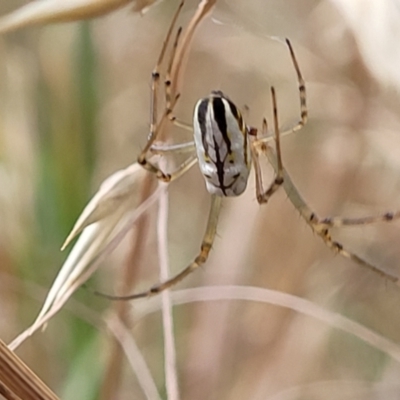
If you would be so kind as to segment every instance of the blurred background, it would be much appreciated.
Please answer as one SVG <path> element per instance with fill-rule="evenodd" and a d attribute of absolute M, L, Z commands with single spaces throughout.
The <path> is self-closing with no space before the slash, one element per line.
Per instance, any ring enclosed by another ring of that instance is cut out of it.
<path fill-rule="evenodd" d="M 151 73 L 178 1 L 164 0 L 142 15 L 128 7 L 91 21 L 28 28 L 0 37 L 0 337 L 8 343 L 33 321 L 66 255 L 58 250 L 88 200 L 107 176 L 134 162 L 148 134 Z M 270 85 L 276 87 L 281 127 L 290 127 L 299 117 L 297 80 L 283 37 L 290 37 L 306 82 L 309 122 L 304 129 L 283 139 L 283 159 L 288 172 L 311 208 L 321 216 L 367 216 L 400 209 L 400 63 L 399 38 L 400 2 L 393 0 L 285 0 L 218 0 L 216 11 L 201 24 L 193 43 L 177 116 L 190 123 L 195 102 L 215 88 L 224 91 L 244 112 L 249 125 L 260 127 L 264 115 L 272 127 Z M 327 324 L 286 309 L 255 302 L 228 301 L 194 302 L 174 307 L 179 385 L 181 399 L 396 399 L 399 392 L 399 364 L 388 355 Z M 224 201 L 216 242 L 206 265 L 175 288 L 221 285 L 250 285 L 295 295 L 361 323 L 397 344 L 400 340 L 399 287 L 333 253 L 309 229 L 282 189 L 263 207 L 256 202 L 254 176 L 243 196 Z M 146 399 L 124 356 L 111 369 L 112 339 L 102 320 L 115 306 L 81 288 L 42 333 L 37 333 L 20 347 L 18 354 L 62 399 Z M 197 166 L 169 187 L 169 250 L 171 270 L 176 272 L 194 258 L 200 246 L 209 207 L 209 197 Z M 127 256 L 136 237 L 133 231 L 90 281 L 90 285 L 107 293 L 118 292 L 123 267 L 136 269 L 136 291 L 157 282 L 155 207 L 150 212 L 145 250 L 138 261 Z M 400 276 L 400 222 L 333 230 L 334 237 L 369 263 Z M 135 320 L 135 313 L 147 300 L 140 301 L 129 312 L 132 334 L 164 399 L 163 333 L 159 311 Z M 198 1 L 188 0 L 180 19 L 183 25 L 190 19 Z M 2 16 L 27 2 L 0 0 Z M 190 132 L 172 129 L 173 140 L 191 140 Z M 264 162 L 265 181 L 273 177 L 271 168 Z"/>

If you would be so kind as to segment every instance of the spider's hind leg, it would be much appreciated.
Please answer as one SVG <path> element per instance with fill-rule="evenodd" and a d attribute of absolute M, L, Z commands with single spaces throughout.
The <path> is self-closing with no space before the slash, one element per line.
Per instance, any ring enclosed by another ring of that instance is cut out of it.
<path fill-rule="evenodd" d="M 108 295 L 101 293 L 96 293 L 111 300 L 132 300 L 156 295 L 161 292 L 175 285 L 204 264 L 207 260 L 215 239 L 218 220 L 221 208 L 222 197 L 214 195 L 212 197 L 209 215 L 206 229 L 201 246 L 200 252 L 189 265 L 174 276 L 163 282 L 157 284 L 142 292 L 126 296 L 118 296 Z"/>
<path fill-rule="evenodd" d="M 316 234 L 324 241 L 325 245 L 335 252 L 376 273 L 382 277 L 390 281 L 395 283 L 399 281 L 399 277 L 389 272 L 385 271 L 381 268 L 373 265 L 348 249 L 343 245 L 332 238 L 328 228 L 335 227 L 366 224 L 386 220 L 395 216 L 400 218 L 400 212 L 396 213 L 387 213 L 377 217 L 355 218 L 319 218 L 316 213 L 312 210 L 304 200 L 285 169 L 282 166 L 283 178 L 283 187 L 290 201 L 313 231 Z M 262 150 L 275 170 L 279 172 L 279 158 L 270 146 L 264 146 Z"/>

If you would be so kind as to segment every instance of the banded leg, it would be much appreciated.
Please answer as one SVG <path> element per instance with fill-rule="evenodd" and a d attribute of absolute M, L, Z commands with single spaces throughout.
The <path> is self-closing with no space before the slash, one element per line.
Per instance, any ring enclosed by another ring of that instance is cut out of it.
<path fill-rule="evenodd" d="M 382 214 L 373 216 L 359 217 L 355 218 L 341 217 L 329 217 L 323 218 L 318 220 L 318 223 L 327 227 L 342 227 L 347 226 L 366 225 L 375 223 L 380 222 L 390 222 L 400 218 L 400 211 L 393 212 L 386 212 Z"/>
<path fill-rule="evenodd" d="M 182 0 L 173 18 L 165 39 L 156 65 L 152 73 L 151 88 L 150 123 L 150 131 L 147 139 L 147 143 L 138 158 L 138 163 L 142 165 L 148 171 L 156 174 L 159 179 L 169 181 L 168 177 L 159 168 L 148 161 L 148 152 L 161 131 L 164 127 L 164 125 L 168 119 L 174 120 L 172 113 L 174 107 L 179 97 L 177 94 L 172 100 L 169 88 L 171 84 L 168 71 L 166 80 L 165 81 L 165 93 L 167 106 L 159 122 L 157 108 L 160 79 L 160 71 L 171 36 L 181 10 L 184 4 L 184 0 Z M 179 29 L 176 36 L 169 66 L 172 65 L 176 50 L 177 45 L 181 31 L 181 29 Z"/>
<path fill-rule="evenodd" d="M 126 296 L 116 296 L 95 292 L 97 294 L 112 300 L 132 300 L 140 298 L 149 297 L 157 294 L 173 286 L 182 280 L 206 262 L 215 239 L 218 219 L 220 213 L 222 198 L 213 194 L 211 202 L 211 206 L 208 220 L 205 234 L 202 243 L 200 252 L 190 264 L 180 272 L 166 281 L 157 284 L 143 292 Z"/>
<path fill-rule="evenodd" d="M 399 277 L 371 264 L 362 258 L 348 250 L 340 243 L 332 239 L 329 231 L 329 227 L 333 227 L 347 225 L 357 225 L 363 223 L 363 218 L 347 219 L 334 218 L 321 219 L 311 209 L 304 200 L 284 168 L 283 169 L 283 187 L 289 199 L 293 205 L 299 212 L 301 216 L 310 227 L 314 233 L 320 237 L 328 247 L 337 253 L 374 272 L 386 279 L 395 283 L 399 281 Z M 274 170 L 278 172 L 278 157 L 270 146 L 263 145 L 262 150 L 267 157 Z M 385 214 L 379 217 L 368 217 L 364 219 L 364 223 L 370 223 L 378 221 L 387 220 L 389 214 Z M 398 213 L 392 215 L 399 216 Z"/>
<path fill-rule="evenodd" d="M 287 135 L 298 131 L 307 123 L 308 117 L 307 101 L 306 96 L 306 91 L 305 82 L 303 77 L 296 57 L 290 40 L 286 37 L 285 41 L 288 47 L 293 65 L 297 76 L 299 96 L 300 102 L 300 118 L 296 125 L 291 128 L 280 133 L 281 138 L 282 137 Z M 271 136 L 267 136 L 265 132 L 258 142 L 259 146 L 272 140 Z M 275 134 L 274 138 L 277 136 Z"/>
<path fill-rule="evenodd" d="M 273 107 L 274 129 L 274 136 L 276 148 L 277 160 L 277 165 L 275 177 L 267 190 L 263 190 L 262 176 L 259 159 L 259 151 L 257 150 L 260 143 L 262 148 L 268 146 L 268 144 L 263 142 L 263 139 L 259 139 L 251 140 L 252 158 L 255 169 L 256 181 L 256 189 L 257 201 L 261 204 L 266 203 L 269 199 L 279 188 L 283 183 L 283 166 L 281 154 L 280 137 L 276 96 L 274 87 L 271 87 L 271 94 Z M 263 132 L 262 134 L 264 137 L 267 130 L 267 123 L 265 119 L 263 121 Z"/>
<path fill-rule="evenodd" d="M 300 119 L 296 125 L 290 129 L 281 133 L 281 136 L 284 136 L 288 134 L 293 133 L 299 130 L 307 123 L 308 117 L 308 113 L 306 99 L 306 91 L 305 82 L 303 77 L 296 57 L 290 40 L 287 37 L 285 40 L 288 46 L 292 61 L 297 77 L 300 102 Z"/>

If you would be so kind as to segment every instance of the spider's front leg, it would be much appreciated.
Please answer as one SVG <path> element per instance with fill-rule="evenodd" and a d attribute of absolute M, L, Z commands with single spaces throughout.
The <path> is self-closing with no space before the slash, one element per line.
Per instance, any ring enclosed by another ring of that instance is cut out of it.
<path fill-rule="evenodd" d="M 305 82 L 303 77 L 292 45 L 289 39 L 286 38 L 285 42 L 287 44 L 293 65 L 296 73 L 298 85 L 300 112 L 300 117 L 298 121 L 295 125 L 288 129 L 280 133 L 280 138 L 287 135 L 298 131 L 306 125 L 308 118 L 307 99 Z M 264 122 L 263 130 L 264 132 L 262 137 L 258 139 L 257 144 L 260 150 L 263 145 L 267 143 L 271 140 L 271 136 L 267 134 L 265 123 Z"/>
<path fill-rule="evenodd" d="M 252 137 L 257 134 L 256 129 L 250 129 L 250 141 L 252 158 L 256 177 L 256 187 L 257 201 L 261 204 L 266 203 L 269 199 L 280 187 L 283 183 L 284 177 L 280 141 L 280 133 L 279 129 L 276 96 L 274 87 L 271 87 L 271 92 L 273 108 L 274 126 L 274 134 L 277 158 L 277 166 L 275 178 L 266 190 L 263 189 L 262 174 L 259 159 L 259 152 L 265 152 L 269 145 L 261 139 L 253 139 Z M 263 121 L 262 136 L 265 137 L 267 132 L 267 123 L 265 118 Z"/>
<path fill-rule="evenodd" d="M 300 130 L 307 122 L 308 116 L 306 92 L 305 82 L 303 77 L 295 54 L 290 40 L 286 38 L 286 42 L 297 77 L 300 103 L 300 118 L 296 125 L 284 132 L 280 132 L 278 121 L 277 105 L 275 91 L 272 86 L 271 93 L 273 105 L 274 125 L 274 136 L 276 151 L 277 165 L 275 178 L 266 191 L 263 187 L 262 177 L 259 160 L 259 153 L 265 153 L 269 147 L 268 143 L 271 138 L 267 133 L 267 124 L 265 119 L 263 120 L 262 133 L 261 138 L 252 139 L 252 136 L 257 136 L 257 130 L 250 128 L 250 137 L 252 156 L 256 177 L 256 185 L 257 199 L 260 204 L 266 203 L 269 199 L 279 188 L 283 183 L 284 178 L 281 151 L 280 142 L 280 137 Z"/>
<path fill-rule="evenodd" d="M 173 45 L 164 83 L 165 91 L 165 110 L 159 119 L 157 110 L 161 76 L 160 70 L 177 20 L 185 1 L 181 1 L 169 28 L 165 39 L 156 65 L 153 70 L 151 77 L 151 87 L 150 130 L 146 144 L 138 157 L 138 163 L 145 169 L 150 172 L 155 174 L 159 180 L 166 182 L 170 182 L 184 174 L 196 161 L 195 156 L 191 156 L 185 161 L 172 173 L 166 173 L 157 165 L 153 163 L 150 159 L 153 155 L 152 146 L 165 129 L 168 122 L 172 122 L 178 126 L 188 128 L 187 124 L 185 124 L 177 120 L 173 113 L 174 108 L 179 98 L 179 94 L 171 92 L 171 70 L 172 66 L 175 61 L 176 53 L 182 29 L 178 28 Z"/>

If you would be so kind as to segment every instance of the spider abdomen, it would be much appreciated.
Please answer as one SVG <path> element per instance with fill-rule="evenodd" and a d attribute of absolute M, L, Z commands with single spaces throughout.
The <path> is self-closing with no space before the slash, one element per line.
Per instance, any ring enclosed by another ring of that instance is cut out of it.
<path fill-rule="evenodd" d="M 251 164 L 249 146 L 248 148 L 247 128 L 239 111 L 231 101 L 219 91 L 213 91 L 209 96 L 197 102 L 194 113 L 194 137 L 200 169 L 205 179 L 207 190 L 212 194 L 223 196 L 238 196 L 246 189 Z"/>

